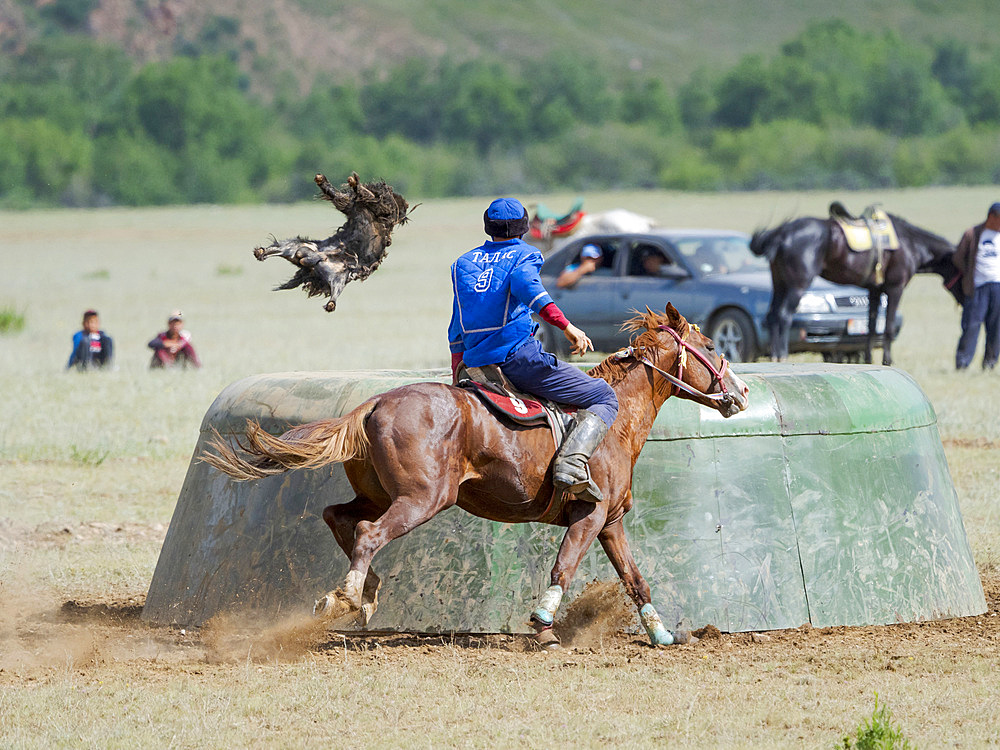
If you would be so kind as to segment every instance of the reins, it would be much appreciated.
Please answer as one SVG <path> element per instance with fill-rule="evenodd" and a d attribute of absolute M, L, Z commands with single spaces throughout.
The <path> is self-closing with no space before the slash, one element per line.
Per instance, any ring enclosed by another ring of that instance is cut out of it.
<path fill-rule="evenodd" d="M 651 361 L 644 351 L 645 347 L 630 346 L 612 355 L 619 361 L 631 357 L 657 372 L 676 388 L 692 395 L 715 401 L 732 402 L 733 398 L 727 389 L 723 379 L 729 364 L 725 357 L 720 357 L 722 363 L 720 368 L 716 369 L 706 356 L 692 346 L 671 327 L 659 324 L 658 329 L 668 332 L 678 344 L 678 372 L 676 376 L 664 370 Z M 700 391 L 683 381 L 684 369 L 687 363 L 688 351 L 712 373 L 715 382 L 719 384 L 720 392 L 711 394 Z"/>

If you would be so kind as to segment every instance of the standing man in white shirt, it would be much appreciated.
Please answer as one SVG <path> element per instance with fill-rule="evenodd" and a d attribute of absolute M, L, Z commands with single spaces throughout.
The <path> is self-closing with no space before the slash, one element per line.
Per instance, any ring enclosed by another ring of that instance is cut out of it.
<path fill-rule="evenodd" d="M 969 366 L 975 353 L 980 326 L 985 325 L 985 351 L 982 366 L 984 370 L 993 370 L 1000 355 L 1000 202 L 995 202 L 989 208 L 986 221 L 967 230 L 960 241 L 953 259 L 954 264 L 962 273 L 962 286 L 965 297 L 961 322 L 962 332 L 956 351 L 956 369 L 963 370 Z"/>

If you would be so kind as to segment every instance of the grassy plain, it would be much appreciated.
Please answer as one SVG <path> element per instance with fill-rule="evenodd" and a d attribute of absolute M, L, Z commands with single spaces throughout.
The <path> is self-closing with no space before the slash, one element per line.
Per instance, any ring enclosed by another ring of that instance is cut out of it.
<path fill-rule="evenodd" d="M 366 283 L 349 285 L 332 315 L 299 291 L 269 292 L 293 271 L 283 260 L 256 263 L 249 250 L 269 236 L 327 236 L 341 217 L 327 205 L 0 213 L 0 306 L 24 313 L 24 330 L 0 337 L 0 741 L 3 746 L 295 746 L 316 741 L 387 746 L 584 746 L 831 747 L 872 712 L 875 691 L 918 746 L 1000 744 L 1000 668 L 996 627 L 922 626 L 831 630 L 818 636 L 725 637 L 718 643 L 656 652 L 626 639 L 559 654 L 525 654 L 506 641 L 329 642 L 292 660 L 220 659 L 197 634 L 145 629 L 126 605 L 142 602 L 205 410 L 223 387 L 249 374 L 295 370 L 444 367 L 450 302 L 447 266 L 457 252 L 480 242 L 483 199 L 427 201 L 397 233 L 386 262 Z M 934 404 L 972 548 L 995 609 L 1000 560 L 1000 517 L 998 513 L 1000 373 L 984 374 L 975 368 L 957 375 L 952 366 L 960 311 L 932 277 L 914 280 L 903 299 L 904 328 L 894 350 L 897 366 L 912 374 Z M 748 231 L 798 214 L 822 215 L 833 197 L 855 210 L 873 201 L 954 240 L 997 198 L 992 187 L 848 194 L 588 194 L 588 211 L 626 207 L 673 226 L 713 226 Z M 87 307 L 96 307 L 116 346 L 117 370 L 86 375 L 64 371 L 72 334 Z M 198 372 L 149 372 L 146 344 L 179 306 L 206 366 Z M 71 617 L 70 601 L 119 603 L 108 621 Z M 573 195 L 540 196 L 552 208 L 570 204 Z"/>

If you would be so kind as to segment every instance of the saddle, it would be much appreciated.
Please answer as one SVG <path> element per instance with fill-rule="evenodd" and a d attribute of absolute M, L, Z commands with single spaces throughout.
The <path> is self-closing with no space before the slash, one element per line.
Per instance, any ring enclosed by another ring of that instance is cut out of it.
<path fill-rule="evenodd" d="M 474 392 L 492 413 L 500 417 L 511 420 L 518 424 L 531 426 L 545 424 L 549 427 L 556 449 L 562 444 L 576 407 L 562 406 L 551 401 L 518 391 L 503 374 L 498 366 L 468 367 L 463 363 L 459 368 L 457 382 L 458 386 Z"/>
<path fill-rule="evenodd" d="M 879 247 L 884 250 L 891 251 L 899 248 L 899 240 L 892 222 L 887 213 L 876 204 L 869 206 L 858 216 L 851 215 L 839 200 L 829 206 L 830 217 L 842 228 L 850 250 L 858 252 L 867 251 Z"/>
<path fill-rule="evenodd" d="M 869 206 L 858 216 L 851 215 L 843 204 L 835 200 L 829 207 L 830 218 L 838 224 L 842 230 L 849 249 L 854 252 L 865 252 L 874 250 L 873 272 L 876 284 L 880 285 L 884 282 L 883 271 L 883 252 L 897 250 L 900 246 L 898 237 L 890 217 L 877 203 Z"/>

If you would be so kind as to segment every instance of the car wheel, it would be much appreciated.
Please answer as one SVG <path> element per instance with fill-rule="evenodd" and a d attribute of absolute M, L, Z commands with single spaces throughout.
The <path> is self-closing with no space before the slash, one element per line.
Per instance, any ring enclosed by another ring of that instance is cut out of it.
<path fill-rule="evenodd" d="M 539 337 L 544 349 L 559 358 L 567 361 L 571 356 L 569 342 L 559 329 L 546 323 L 541 323 L 539 330 Z"/>
<path fill-rule="evenodd" d="M 709 327 L 708 337 L 713 340 L 716 352 L 731 362 L 742 362 L 751 361 L 756 358 L 756 343 L 752 323 L 749 317 L 740 310 L 728 309 L 719 313 L 713 318 Z"/>

